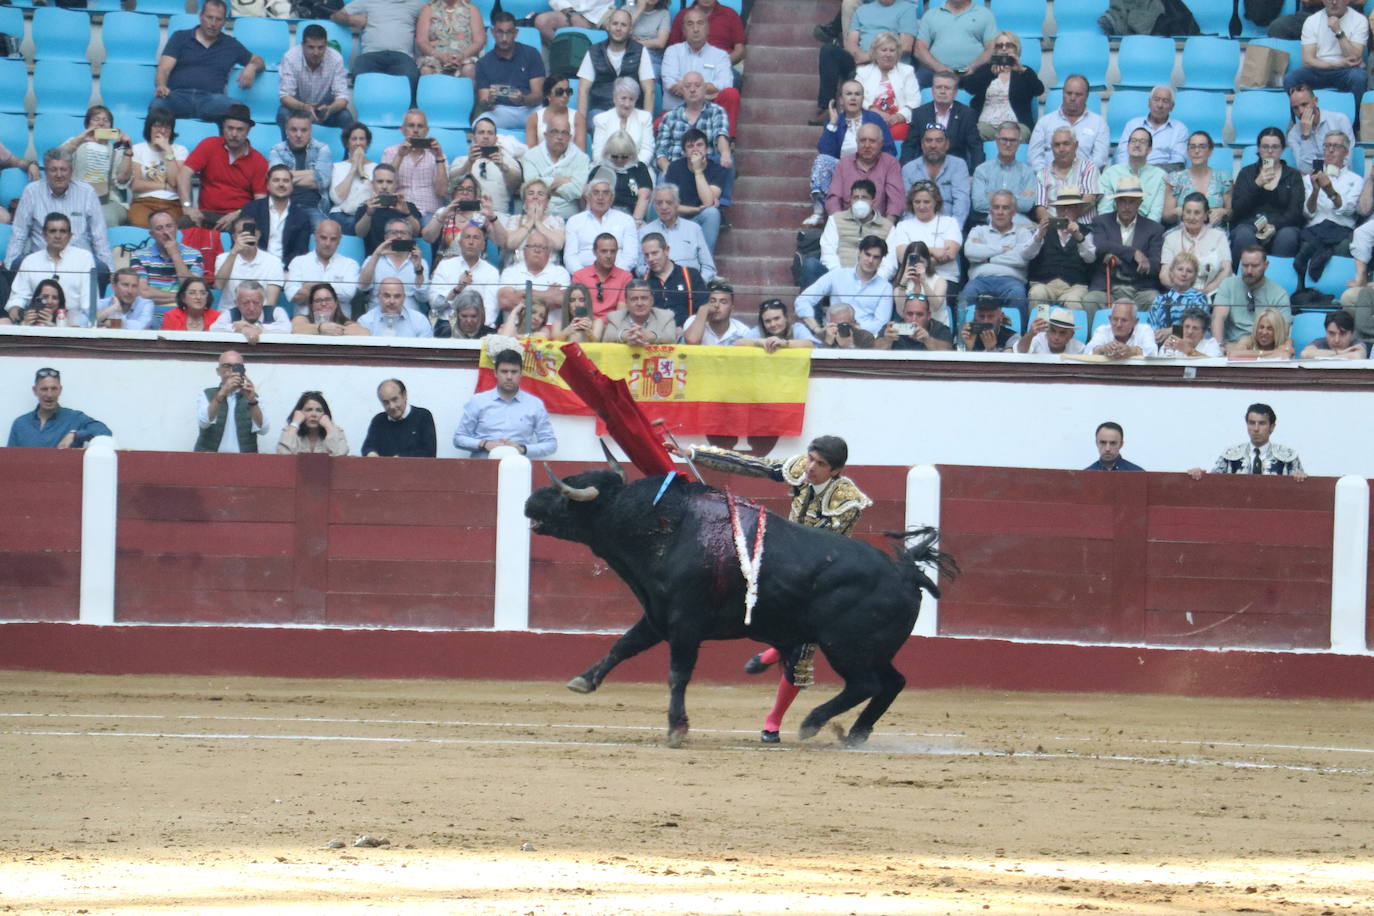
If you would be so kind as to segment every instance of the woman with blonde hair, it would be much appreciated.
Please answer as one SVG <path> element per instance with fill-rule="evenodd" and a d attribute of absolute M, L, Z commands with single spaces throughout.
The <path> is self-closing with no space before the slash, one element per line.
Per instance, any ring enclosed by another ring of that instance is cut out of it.
<path fill-rule="evenodd" d="M 491 238 L 506 254 L 506 266 L 524 263 L 524 247 L 530 233 L 536 230 L 545 237 L 550 251 L 549 263 L 561 264 L 561 253 L 565 243 L 565 222 L 563 217 L 547 212 L 551 196 L 548 185 L 543 179 L 536 178 L 526 182 L 521 191 L 523 213 L 505 215 L 488 222 Z"/>
<path fill-rule="evenodd" d="M 913 66 L 900 61 L 901 50 L 899 37 L 893 32 L 880 32 L 873 40 L 870 46 L 871 61 L 857 68 L 854 78 L 864 87 L 864 107 L 882 117 L 888 126 L 895 142 L 907 140 L 909 127 L 908 114 L 921 104 L 920 89 Z"/>
<path fill-rule="evenodd" d="M 1016 121 L 1021 132 L 1021 143 L 1027 143 L 1031 135 L 1036 101 L 1045 91 L 1045 87 L 1035 71 L 1021 63 L 1021 40 L 1013 33 L 1004 31 L 994 37 L 992 55 L 988 61 L 964 77 L 959 87 L 971 94 L 970 107 L 978 113 L 978 131 L 983 140 L 995 139 L 1000 125 L 1006 121 Z"/>
<path fill-rule="evenodd" d="M 1290 336 L 1289 323 L 1281 311 L 1272 307 L 1261 310 L 1256 317 L 1251 334 L 1246 335 L 1227 347 L 1226 357 L 1236 359 L 1292 359 L 1295 351 Z"/>
<path fill-rule="evenodd" d="M 588 177 L 589 184 L 599 169 L 608 168 L 614 173 L 615 179 L 613 207 L 631 215 L 639 227 L 645 222 L 653 187 L 653 178 L 646 165 L 636 158 L 636 144 L 629 134 L 623 131 L 616 131 L 606 142 L 603 150 L 604 160 L 594 163 Z"/>

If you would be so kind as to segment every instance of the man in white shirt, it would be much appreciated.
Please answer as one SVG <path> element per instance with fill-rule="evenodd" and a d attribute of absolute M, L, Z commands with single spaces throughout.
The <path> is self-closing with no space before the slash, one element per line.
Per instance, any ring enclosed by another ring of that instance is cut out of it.
<path fill-rule="evenodd" d="M 287 301 L 292 304 L 296 315 L 308 316 L 310 312 L 308 299 L 310 288 L 317 283 L 328 283 L 332 285 L 341 303 L 348 303 L 356 293 L 360 266 L 355 260 L 337 253 L 342 233 L 341 224 L 331 219 L 321 221 L 314 233 L 315 250 L 298 256 L 287 265 L 284 293 Z"/>
<path fill-rule="evenodd" d="M 1363 63 L 1363 53 L 1369 37 L 1369 26 L 1363 14 L 1349 8 L 1349 0 L 1325 0 L 1325 11 L 1311 16 L 1304 22 L 1301 35 L 1302 66 L 1288 72 L 1284 79 L 1284 88 L 1290 90 L 1301 83 L 1313 88 L 1331 88 L 1353 93 L 1357 112 L 1368 83 L 1368 76 Z"/>
<path fill-rule="evenodd" d="M 1015 345 L 1016 352 L 1038 355 L 1072 355 L 1082 353 L 1085 349 L 1084 344 L 1075 338 L 1075 324 L 1073 314 L 1068 308 L 1054 308 L 1049 313 L 1048 319 L 1037 315 L 1032 322 L 1028 333 L 1020 338 Z"/>
<path fill-rule="evenodd" d="M 1119 137 L 1115 158 L 1117 164 L 1126 163 L 1128 155 L 1127 141 L 1134 130 L 1142 128 L 1150 132 L 1153 141 L 1147 163 L 1164 168 L 1182 168 L 1187 162 L 1186 153 L 1189 131 L 1185 123 L 1170 117 L 1176 101 L 1173 91 L 1169 86 L 1162 85 L 1153 87 L 1149 100 L 1147 115 L 1134 118 L 1126 123 Z"/>
<path fill-rule="evenodd" d="M 706 306 L 696 312 L 683 329 L 682 337 L 683 343 L 691 345 L 730 346 L 748 333 L 748 327 L 733 317 L 733 288 L 723 283 L 712 282 L 708 287 L 709 292 Z"/>
<path fill-rule="evenodd" d="M 256 344 L 264 332 L 287 333 L 291 331 L 290 317 L 286 308 L 265 305 L 265 294 L 263 285 L 257 281 L 249 279 L 241 282 L 236 287 L 233 307 L 222 310 L 210 330 L 220 332 L 241 332 L 249 343 Z"/>
<path fill-rule="evenodd" d="M 445 318 L 454 307 L 454 302 L 465 289 L 473 289 L 481 295 L 486 314 L 494 317 L 498 311 L 499 274 L 496 268 L 484 259 L 486 240 L 483 228 L 469 224 L 463 227 L 459 236 L 459 254 L 442 259 L 434 271 L 430 282 L 429 297 L 431 311 L 436 318 Z"/>
<path fill-rule="evenodd" d="M 1108 165 L 1110 137 L 1107 122 L 1102 116 L 1086 109 L 1090 85 L 1085 77 L 1075 74 L 1064 80 L 1061 108 L 1046 114 L 1037 121 L 1028 146 L 1029 164 L 1037 171 L 1043 169 L 1051 159 L 1050 140 L 1057 128 L 1068 126 L 1078 139 L 1079 155 L 1095 164 L 1099 170 Z"/>
<path fill-rule="evenodd" d="M 550 196 L 548 212 L 566 220 L 578 212 L 584 189 L 584 184 L 591 165 L 586 153 L 570 144 L 572 135 L 566 114 L 547 115 L 543 142 L 529 149 L 521 160 L 523 179 L 526 183 L 537 178 L 546 181 Z"/>
<path fill-rule="evenodd" d="M 21 322 L 22 312 L 33 297 L 36 288 L 43 279 L 56 279 L 65 296 L 68 323 L 83 327 L 89 322 L 81 322 L 89 309 L 95 259 L 89 251 L 72 244 L 71 220 L 64 214 L 53 211 L 45 216 L 42 232 L 47 247 L 25 256 L 20 262 L 6 307 L 11 320 L 17 324 Z"/>
<path fill-rule="evenodd" d="M 1023 326 L 1027 313 L 1027 274 L 1029 262 L 1039 253 L 1049 225 L 1049 218 L 1042 219 L 1038 226 L 1016 226 L 1013 221 L 1016 214 L 1016 197 L 1010 190 L 993 192 L 989 206 L 989 225 L 974 227 L 967 236 L 963 250 L 969 262 L 969 280 L 960 296 L 966 305 L 976 302 L 981 294 L 991 293 L 1021 312 Z"/>
<path fill-rule="evenodd" d="M 358 319 L 358 324 L 366 328 L 373 337 L 402 337 L 433 338 L 433 329 L 429 321 L 417 311 L 406 306 L 406 288 L 398 277 L 388 277 L 380 282 L 378 294 L 378 304 Z"/>
<path fill-rule="evenodd" d="M 568 219 L 565 229 L 564 265 L 572 274 L 594 262 L 594 243 L 599 234 L 608 233 L 616 237 L 618 245 L 617 266 L 630 272 L 635 268 L 639 250 L 639 234 L 633 217 L 612 207 L 614 199 L 614 182 L 607 169 L 600 169 L 586 185 L 587 209 Z"/>
<path fill-rule="evenodd" d="M 523 262 L 513 263 L 500 273 L 498 295 L 499 311 L 487 314 L 486 324 L 493 327 L 499 326 L 500 313 L 509 311 L 523 302 L 526 281 L 531 283 L 534 298 L 548 307 L 550 322 L 560 319 L 565 289 L 571 281 L 569 273 L 565 267 L 550 262 L 551 251 L 547 237 L 537 230 L 531 230 L 524 247 L 525 255 Z"/>
<path fill-rule="evenodd" d="M 1298 275 L 1299 289 L 1304 286 L 1309 275 L 1314 280 L 1318 280 L 1338 247 L 1351 241 L 1358 214 L 1356 210 L 1364 180 L 1347 167 L 1348 143 L 1345 133 L 1331 130 L 1323 140 L 1323 169 L 1304 175 L 1304 214 L 1308 222 L 1299 234 L 1299 248 L 1294 260 L 1294 268 Z"/>
<path fill-rule="evenodd" d="M 1098 327 L 1086 346 L 1087 352 L 1113 359 L 1120 359 L 1156 356 L 1158 351 L 1153 330 L 1147 322 L 1141 322 L 1136 304 L 1130 296 L 1119 297 L 1112 306 L 1109 322 Z"/>
<path fill-rule="evenodd" d="M 696 269 L 707 283 L 716 276 L 716 268 L 713 256 L 700 226 L 692 220 L 679 218 L 680 192 L 676 185 L 669 183 L 660 183 L 653 191 L 653 206 L 658 218 L 640 227 L 639 237 L 642 242 L 649 235 L 655 233 L 661 234 L 673 252 L 674 261 L 684 266 Z M 640 276 L 647 275 L 648 265 L 641 255 L 636 272 Z"/>
<path fill-rule="evenodd" d="M 274 307 L 279 297 L 284 283 L 285 269 L 280 259 L 259 247 L 260 229 L 255 218 L 241 215 L 233 221 L 233 247 L 219 256 L 216 262 L 214 285 L 219 288 L 224 299 L 234 301 L 238 284 L 250 278 L 263 284 L 266 290 L 266 304 Z"/>

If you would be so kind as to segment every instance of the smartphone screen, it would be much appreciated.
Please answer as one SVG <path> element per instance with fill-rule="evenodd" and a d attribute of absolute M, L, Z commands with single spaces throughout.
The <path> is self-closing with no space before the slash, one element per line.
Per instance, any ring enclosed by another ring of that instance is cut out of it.
<path fill-rule="evenodd" d="M 409 252 L 413 250 L 415 246 L 414 240 L 408 239 L 398 239 L 391 242 L 391 250 L 397 252 Z"/>

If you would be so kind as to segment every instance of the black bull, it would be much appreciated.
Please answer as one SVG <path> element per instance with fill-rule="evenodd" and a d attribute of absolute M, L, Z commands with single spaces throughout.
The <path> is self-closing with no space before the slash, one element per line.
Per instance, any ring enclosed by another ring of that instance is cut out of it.
<path fill-rule="evenodd" d="M 676 747 L 689 729 L 684 699 L 702 641 L 747 638 L 777 646 L 817 643 L 845 685 L 838 695 L 809 712 L 799 729 L 802 739 L 815 735 L 830 719 L 868 700 L 846 737 L 849 744 L 862 743 L 906 683 L 891 662 L 912 631 L 919 612 L 922 589 L 939 594 L 918 563 L 931 563 L 953 573 L 953 564 L 933 547 L 934 532 L 929 529 L 890 535 L 903 541 L 917 539 L 914 547 L 898 547 L 896 560 L 864 542 L 822 530 L 803 527 L 770 513 L 767 520 L 762 563 L 751 624 L 744 623 L 746 583 L 741 573 L 725 493 L 678 477 L 655 505 L 663 477 L 626 482 L 614 471 L 588 471 L 570 478 L 533 492 L 524 509 L 536 532 L 587 545 L 627 583 L 644 608 L 644 616 L 614 644 L 608 655 L 567 686 L 582 693 L 593 691 L 616 665 L 666 639 L 670 652 L 669 742 Z M 752 555 L 759 510 L 744 502 L 737 511 Z"/>

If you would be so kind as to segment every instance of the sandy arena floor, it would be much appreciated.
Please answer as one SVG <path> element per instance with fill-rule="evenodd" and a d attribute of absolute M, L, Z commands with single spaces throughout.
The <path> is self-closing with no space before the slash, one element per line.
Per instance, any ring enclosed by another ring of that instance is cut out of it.
<path fill-rule="evenodd" d="M 831 735 L 797 745 L 794 726 L 828 686 L 802 695 L 780 747 L 760 747 L 756 729 L 771 699 L 772 677 L 748 687 L 693 687 L 688 696 L 694 731 L 681 751 L 663 746 L 665 688 L 609 682 L 596 695 L 576 696 L 557 683 L 279 680 L 169 677 L 90 677 L 0 672 L 0 913 L 527 914 L 721 914 L 1132 913 L 1374 913 L 1374 708 L 1371 704 L 907 691 L 864 751 L 841 750 Z M 390 842 L 376 849 L 352 846 L 360 833 Z"/>

